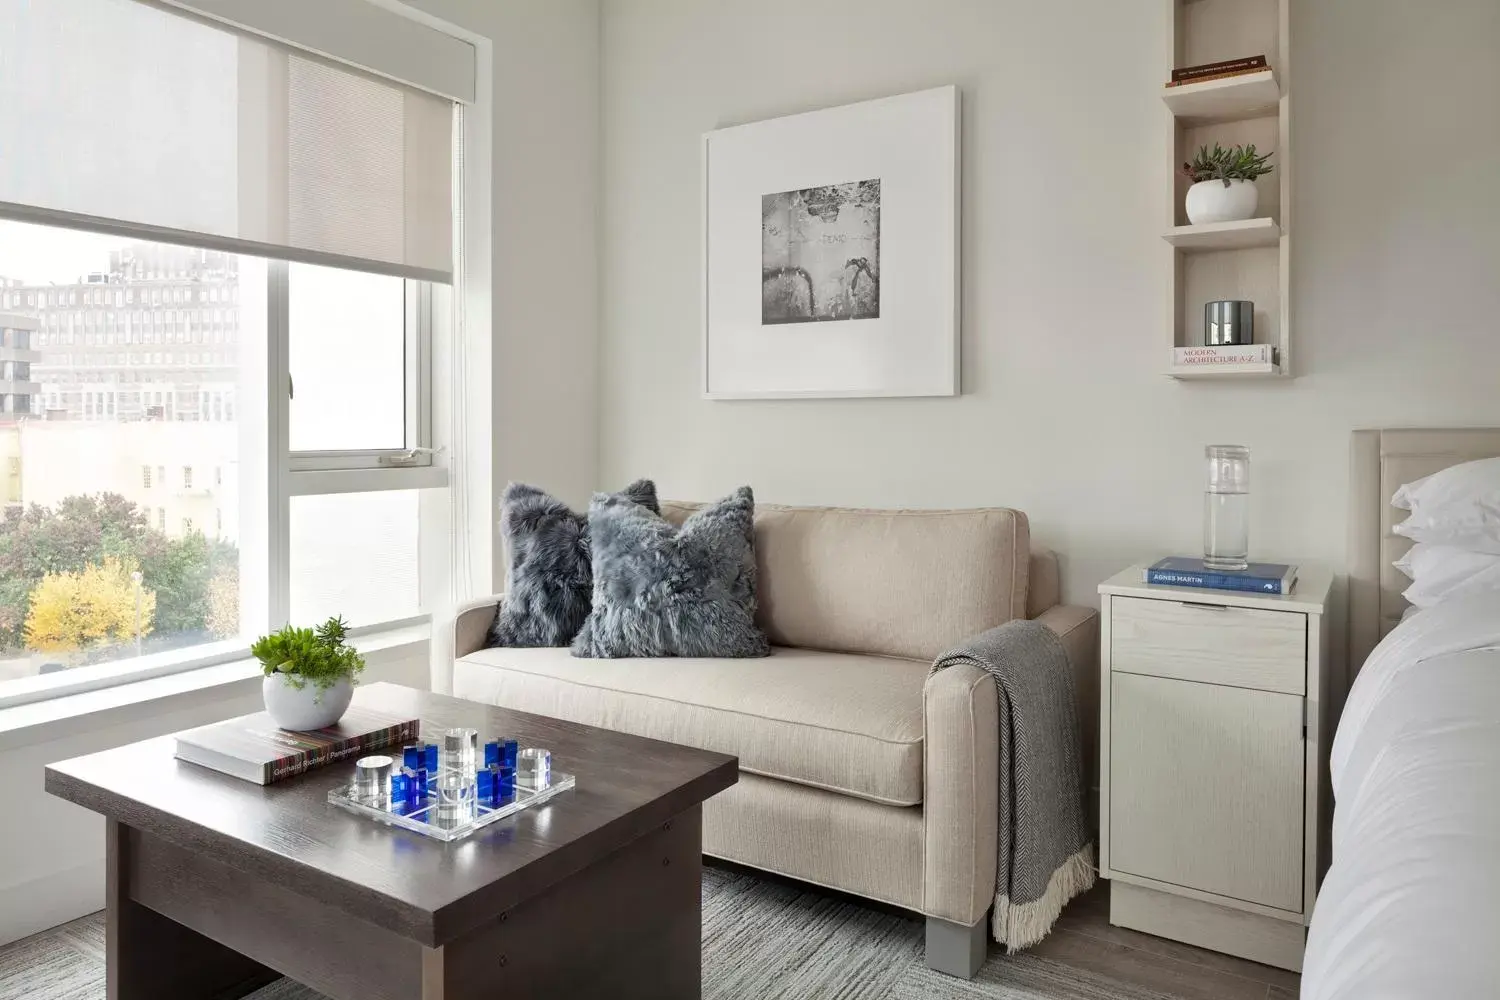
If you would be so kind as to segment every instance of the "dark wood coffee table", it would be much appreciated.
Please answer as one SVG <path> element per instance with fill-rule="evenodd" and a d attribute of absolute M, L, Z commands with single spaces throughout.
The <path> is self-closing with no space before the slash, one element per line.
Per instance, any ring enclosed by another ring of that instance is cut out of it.
<path fill-rule="evenodd" d="M 463 725 L 551 749 L 559 769 L 577 775 L 577 788 L 451 845 L 367 820 L 326 803 L 327 791 L 350 778 L 352 764 L 337 764 L 264 788 L 175 759 L 169 736 L 48 766 L 47 791 L 107 816 L 107 972 L 109 1000 L 190 1000 L 241 996 L 283 974 L 339 1000 L 465 1000 L 472 997 L 696 998 L 700 996 L 701 802 L 737 781 L 736 758 L 384 684 L 359 688 L 356 704 L 421 717 L 426 732 Z"/>

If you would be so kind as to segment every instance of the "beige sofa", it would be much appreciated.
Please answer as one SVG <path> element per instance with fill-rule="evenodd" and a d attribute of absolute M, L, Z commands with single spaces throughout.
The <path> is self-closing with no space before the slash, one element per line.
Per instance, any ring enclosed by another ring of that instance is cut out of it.
<path fill-rule="evenodd" d="M 1052 553 L 1030 548 L 1027 517 L 1015 510 L 893 511 L 761 506 L 755 514 L 761 624 L 775 647 L 769 659 L 577 659 L 565 649 L 483 648 L 498 596 L 468 605 L 457 617 L 454 693 L 460 697 L 739 756 L 741 781 L 704 805 L 705 853 L 917 911 L 928 918 L 928 964 L 945 971 L 971 976 L 985 952 L 986 914 L 995 894 L 998 741 L 996 692 L 991 676 L 967 666 L 929 674 L 932 659 L 969 636 L 1023 615 L 1044 622 L 1063 639 L 1074 668 L 1082 731 L 1092 735 L 1096 716 L 1098 619 L 1095 609 L 1060 605 L 1058 566 Z M 668 502 L 662 514 L 679 523 L 698 505 Z"/>

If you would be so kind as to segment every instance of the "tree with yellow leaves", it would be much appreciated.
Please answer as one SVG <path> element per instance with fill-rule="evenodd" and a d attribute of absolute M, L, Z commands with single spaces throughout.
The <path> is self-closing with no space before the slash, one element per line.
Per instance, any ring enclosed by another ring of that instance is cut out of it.
<path fill-rule="evenodd" d="M 25 636 L 28 647 L 43 652 L 71 652 L 102 644 L 134 639 L 137 626 L 136 585 L 128 568 L 117 559 L 107 556 L 102 563 L 91 564 L 79 571 L 46 574 L 31 592 L 25 624 Z M 155 592 L 142 589 L 140 597 L 140 631 L 143 636 L 150 632 L 156 604 Z"/>

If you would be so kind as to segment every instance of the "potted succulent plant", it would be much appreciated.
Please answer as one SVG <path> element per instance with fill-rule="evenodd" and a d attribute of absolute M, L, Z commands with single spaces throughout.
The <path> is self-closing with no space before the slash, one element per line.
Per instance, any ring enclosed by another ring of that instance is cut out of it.
<path fill-rule="evenodd" d="M 1195 225 L 1250 219 L 1255 215 L 1258 198 L 1255 180 L 1272 172 L 1274 168 L 1266 162 L 1272 154 L 1258 154 L 1253 144 L 1225 148 L 1216 142 L 1211 150 L 1206 145 L 1200 148 L 1192 161 L 1183 164 L 1183 171 L 1193 182 L 1186 195 L 1186 213 L 1191 223 Z"/>
<path fill-rule="evenodd" d="M 366 665 L 358 652 L 346 642 L 347 626 L 341 618 L 333 617 L 312 629 L 288 626 L 258 639 L 251 647 L 251 654 L 263 665 L 263 695 L 266 709 L 279 728 L 296 731 L 320 729 L 334 724 L 345 714 L 352 699 L 354 680 Z"/>

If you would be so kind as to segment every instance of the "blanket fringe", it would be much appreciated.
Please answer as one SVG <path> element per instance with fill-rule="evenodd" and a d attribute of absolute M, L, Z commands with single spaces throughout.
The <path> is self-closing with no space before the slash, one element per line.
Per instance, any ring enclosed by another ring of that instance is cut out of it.
<path fill-rule="evenodd" d="M 1005 945 L 1008 953 L 1014 953 L 1041 941 L 1049 932 L 1065 904 L 1075 896 L 1090 889 L 1095 883 L 1094 844 L 1089 843 L 1065 861 L 1052 873 L 1046 890 L 1040 898 L 1029 902 L 1012 904 L 1006 895 L 997 895 L 992 918 L 992 932 L 994 940 Z"/>

